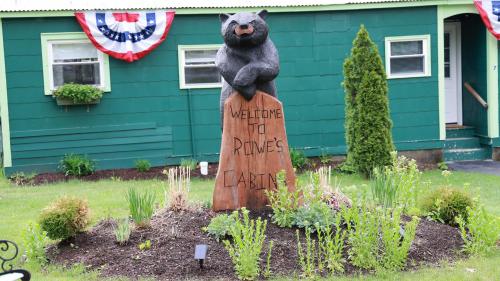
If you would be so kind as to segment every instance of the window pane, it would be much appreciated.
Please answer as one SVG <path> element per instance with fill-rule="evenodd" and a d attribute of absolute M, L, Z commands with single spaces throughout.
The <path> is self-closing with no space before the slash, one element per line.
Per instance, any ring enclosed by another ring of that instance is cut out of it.
<path fill-rule="evenodd" d="M 217 53 L 217 50 L 186 50 L 185 53 L 185 64 L 188 65 L 210 64 L 212 64 L 215 62 L 215 58 Z"/>
<path fill-rule="evenodd" d="M 216 83 L 220 83 L 221 81 L 221 77 L 216 67 L 201 67 L 191 68 L 187 67 L 186 69 L 185 67 L 185 83 L 188 84 L 195 84 Z"/>
<path fill-rule="evenodd" d="M 62 85 L 66 83 L 75 83 L 82 84 L 99 85 L 101 84 L 100 77 L 100 71 L 98 62 L 91 64 L 79 64 L 57 65 L 53 65 L 53 72 L 54 86 L 57 87 Z"/>
<path fill-rule="evenodd" d="M 391 64 L 390 68 L 391 70 L 391 74 L 398 74 L 417 73 L 421 73 L 421 74 L 425 73 L 424 64 L 424 57 L 415 57 L 411 58 L 391 58 L 390 62 Z"/>
<path fill-rule="evenodd" d="M 90 43 L 74 43 L 70 44 L 52 44 L 52 51 L 53 61 L 57 63 L 58 62 L 70 62 L 93 61 L 97 61 L 98 55 L 97 51 L 94 46 Z"/>
<path fill-rule="evenodd" d="M 423 54 L 423 42 L 424 41 L 420 40 L 419 41 L 415 41 L 395 42 L 391 42 L 391 54 L 392 56 L 401 55 L 408 55 Z"/>

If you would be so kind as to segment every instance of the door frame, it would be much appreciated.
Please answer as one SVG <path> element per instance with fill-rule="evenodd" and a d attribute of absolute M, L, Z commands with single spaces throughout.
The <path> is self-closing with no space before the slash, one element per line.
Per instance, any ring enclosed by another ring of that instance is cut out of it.
<path fill-rule="evenodd" d="M 443 30 L 443 38 L 446 31 L 450 29 L 450 28 L 454 29 L 455 35 L 455 62 L 456 82 L 457 107 L 457 125 L 463 125 L 463 115 L 462 92 L 462 64 L 461 31 L 461 23 L 457 21 L 447 22 L 445 20 Z M 452 43 L 450 39 L 450 47 Z M 451 63 L 451 55 L 450 57 L 450 65 Z M 443 58 L 443 65 L 444 63 L 444 56 Z M 452 69 L 450 66 L 450 72 Z"/>

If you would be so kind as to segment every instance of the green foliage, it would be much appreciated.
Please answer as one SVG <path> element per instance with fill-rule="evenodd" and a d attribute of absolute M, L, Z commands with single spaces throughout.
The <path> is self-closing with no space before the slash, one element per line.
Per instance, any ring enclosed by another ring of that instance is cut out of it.
<path fill-rule="evenodd" d="M 266 266 L 263 274 L 265 278 L 270 278 L 271 276 L 271 263 L 272 249 L 274 242 L 271 240 L 269 243 L 268 254 L 267 252 L 266 262 Z"/>
<path fill-rule="evenodd" d="M 306 168 L 307 164 L 308 164 L 308 160 L 303 151 L 296 149 L 290 148 L 289 152 L 292 164 L 293 167 L 298 170 L 302 170 L 302 169 Z"/>
<path fill-rule="evenodd" d="M 70 84 L 65 84 L 57 89 L 52 95 L 57 98 L 67 99 L 75 103 L 80 104 L 85 104 L 94 102 L 102 98 L 103 94 L 103 91 L 91 85 L 83 85 L 79 84 L 69 83 Z"/>
<path fill-rule="evenodd" d="M 148 160 L 144 159 L 139 160 L 135 161 L 135 168 L 140 172 L 146 172 L 150 170 L 151 168 L 151 164 Z"/>
<path fill-rule="evenodd" d="M 319 155 L 320 162 L 324 165 L 325 165 L 329 164 L 332 160 L 332 156 L 327 153 L 328 152 L 322 151 L 320 157 Z"/>
<path fill-rule="evenodd" d="M 195 170 L 197 166 L 197 161 L 196 159 L 188 158 L 186 159 L 181 159 L 180 166 L 182 167 L 189 168 L 191 170 Z"/>
<path fill-rule="evenodd" d="M 391 152 L 392 161 L 392 165 L 382 168 L 376 167 L 373 172 L 373 178 L 370 184 L 373 198 L 376 203 L 384 208 L 402 207 L 405 211 L 416 206 L 417 198 L 419 194 L 420 172 L 417 166 L 416 161 L 412 159 L 408 159 L 404 156 L 397 157 L 397 152 Z"/>
<path fill-rule="evenodd" d="M 64 172 L 66 176 L 83 176 L 92 174 L 95 170 L 95 163 L 86 156 L 77 154 L 69 154 L 64 156 L 59 165 L 60 170 Z"/>
<path fill-rule="evenodd" d="M 422 208 L 427 214 L 428 218 L 437 221 L 454 226 L 458 225 L 454 219 L 460 215 L 467 222 L 468 214 L 467 207 L 473 208 L 474 204 L 474 201 L 469 194 L 463 191 L 446 187 L 436 190 L 425 197 L 422 202 Z"/>
<path fill-rule="evenodd" d="M 144 251 L 149 250 L 151 247 L 151 242 L 150 240 L 146 240 L 146 241 L 139 244 L 138 246 L 139 250 Z"/>
<path fill-rule="evenodd" d="M 75 236 L 77 233 L 82 232 L 89 223 L 89 212 L 88 203 L 84 200 L 72 197 L 61 197 L 44 209 L 42 211 L 39 218 L 39 224 L 42 230 L 47 232 L 47 236 L 52 239 L 66 239 Z"/>
<path fill-rule="evenodd" d="M 444 162 L 439 162 L 437 165 L 438 169 L 442 170 L 445 171 L 443 170 L 448 170 L 448 165 Z"/>
<path fill-rule="evenodd" d="M 41 229 L 40 225 L 33 223 L 29 223 L 27 229 L 23 233 L 23 240 L 26 253 L 27 261 L 33 261 L 39 265 L 45 265 L 48 261 L 46 256 L 45 247 L 49 240 L 47 236 L 47 232 Z"/>
<path fill-rule="evenodd" d="M 326 230 L 333 221 L 333 211 L 326 203 L 321 201 L 317 201 L 307 205 L 300 206 L 294 216 L 294 225 L 300 228 L 311 228 L 311 232 L 313 232 L 317 229 Z"/>
<path fill-rule="evenodd" d="M 12 174 L 9 178 L 10 181 L 17 185 L 21 186 L 28 185 L 32 185 L 35 178 L 37 174 L 35 173 L 30 173 L 28 174 L 21 171 L 22 172 L 16 172 Z"/>
<path fill-rule="evenodd" d="M 116 242 L 120 244 L 121 245 L 125 245 L 129 240 L 131 231 L 130 229 L 129 220 L 130 219 L 126 218 L 125 219 L 119 220 L 114 228 L 114 232 L 116 240 Z"/>
<path fill-rule="evenodd" d="M 318 249 L 320 253 L 319 258 L 322 262 L 326 263 L 326 267 L 331 275 L 344 272 L 344 266 L 343 264 L 345 261 L 342 256 L 344 248 L 344 243 L 347 232 L 342 228 L 342 215 L 336 215 L 334 221 L 334 230 L 329 226 L 322 230 L 321 228 L 317 228 L 318 242 Z M 323 259 L 320 255 L 324 255 Z"/>
<path fill-rule="evenodd" d="M 238 218 L 233 214 L 230 215 L 226 214 L 220 214 L 215 217 L 211 219 L 210 224 L 206 227 L 204 229 L 208 234 L 214 236 L 217 241 L 218 242 L 223 238 L 227 236 L 229 233 L 231 226 L 234 225 Z"/>
<path fill-rule="evenodd" d="M 466 253 L 474 255 L 485 255 L 493 253 L 500 238 L 500 219 L 491 214 L 488 213 L 483 206 L 480 206 L 475 208 L 467 207 L 468 220 L 466 220 L 461 216 L 456 217 L 456 221 L 459 226 L 464 243 L 464 247 L 463 249 Z"/>
<path fill-rule="evenodd" d="M 231 258 L 238 278 L 242 280 L 254 280 L 259 276 L 260 268 L 260 256 L 265 238 L 265 233 L 267 224 L 267 220 L 262 221 L 260 217 L 256 220 L 249 220 L 249 211 L 243 207 L 241 210 L 243 220 L 240 219 L 238 211 L 233 212 L 234 216 L 238 218 L 230 229 L 229 233 L 233 239 L 233 243 L 231 243 L 227 240 L 222 241 Z"/>
<path fill-rule="evenodd" d="M 294 216 L 299 204 L 299 191 L 291 192 L 287 188 L 285 180 L 285 171 L 281 171 L 276 175 L 278 188 L 275 191 L 271 190 L 266 190 L 265 192 L 268 199 L 270 205 L 273 211 L 272 219 L 274 223 L 281 227 L 292 227 L 294 220 Z"/>
<path fill-rule="evenodd" d="M 343 213 L 344 219 L 348 226 L 348 241 L 350 248 L 348 252 L 349 260 L 350 258 L 352 264 L 363 269 L 374 269 L 378 266 L 377 255 L 379 248 L 378 242 L 379 238 L 379 231 L 377 214 L 374 214 L 373 211 L 368 210 L 366 206 L 361 206 L 359 209 L 355 207 L 347 209 L 343 209 Z"/>
<path fill-rule="evenodd" d="M 311 238 L 311 228 L 305 228 L 305 234 L 306 240 L 305 251 L 303 248 L 302 244 L 300 240 L 299 230 L 296 230 L 297 242 L 297 252 L 299 260 L 299 264 L 301 268 L 302 272 L 302 276 L 306 278 L 314 278 L 316 275 L 317 266 L 316 261 L 317 252 L 316 247 L 316 241 Z"/>
<path fill-rule="evenodd" d="M 155 200 L 155 194 L 153 191 L 147 190 L 140 192 L 135 189 L 130 188 L 126 195 L 126 199 L 128 203 L 129 207 L 129 211 L 132 218 L 135 224 L 140 228 L 149 226 L 152 217 L 154 212 Z"/>
<path fill-rule="evenodd" d="M 347 167 L 352 167 L 358 172 L 366 176 L 370 174 L 374 167 L 383 167 L 391 164 L 390 152 L 394 150 L 391 131 L 392 123 L 390 119 L 388 99 L 388 89 L 384 67 L 377 47 L 371 39 L 365 27 L 361 26 L 353 45 L 350 56 L 344 61 L 344 80 L 343 84 L 345 91 L 346 114 L 345 123 L 347 151 Z"/>
<path fill-rule="evenodd" d="M 387 271 L 394 272 L 401 270 L 405 267 L 411 245 L 415 237 L 416 229 L 420 219 L 417 217 L 413 217 L 411 221 L 405 224 L 404 232 L 404 236 L 400 233 L 401 227 L 400 212 L 396 209 L 393 211 L 384 211 L 380 216 L 381 241 L 382 243 L 382 256 L 380 260 L 380 264 L 382 269 Z"/>

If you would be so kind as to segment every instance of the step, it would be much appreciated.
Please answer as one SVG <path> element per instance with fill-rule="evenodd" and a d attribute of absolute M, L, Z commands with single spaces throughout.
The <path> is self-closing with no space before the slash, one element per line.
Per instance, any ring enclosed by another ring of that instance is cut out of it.
<path fill-rule="evenodd" d="M 464 127 L 460 128 L 452 128 L 446 129 L 446 137 L 449 138 L 461 138 L 472 137 L 475 135 L 475 131 L 474 127 Z"/>
<path fill-rule="evenodd" d="M 444 152 L 444 161 L 461 161 L 480 160 L 491 159 L 492 155 L 491 154 L 491 150 L 488 148 L 482 147 L 481 148 L 477 148 L 455 149 L 446 149 Z"/>
<path fill-rule="evenodd" d="M 445 149 L 456 149 L 477 148 L 481 148 L 479 138 L 469 137 L 471 138 L 450 138 L 446 139 L 445 144 Z"/>

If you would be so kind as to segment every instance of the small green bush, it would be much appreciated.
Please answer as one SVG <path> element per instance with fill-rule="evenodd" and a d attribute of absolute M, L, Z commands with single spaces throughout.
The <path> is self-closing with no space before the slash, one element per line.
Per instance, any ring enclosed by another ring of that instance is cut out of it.
<path fill-rule="evenodd" d="M 230 227 L 236 222 L 237 218 L 233 215 L 224 214 L 220 214 L 213 218 L 211 220 L 209 225 L 202 230 L 206 231 L 209 235 L 213 235 L 218 242 L 229 234 Z"/>
<path fill-rule="evenodd" d="M 155 193 L 150 190 L 145 190 L 144 192 L 140 192 L 133 188 L 130 188 L 127 193 L 126 197 L 129 207 L 129 211 L 132 218 L 135 224 L 140 228 L 149 226 L 152 217 L 154 212 L 155 200 Z"/>
<path fill-rule="evenodd" d="M 317 229 L 324 231 L 333 223 L 334 218 L 332 209 L 326 203 L 321 201 L 317 201 L 312 203 L 308 205 L 304 205 L 298 208 L 294 216 L 294 225 L 300 228 L 311 228 L 311 232 L 313 232 Z"/>
<path fill-rule="evenodd" d="M 500 239 L 500 218 L 490 214 L 485 210 L 483 206 L 473 208 L 467 207 L 467 211 L 468 217 L 467 221 L 459 215 L 456 220 L 459 226 L 464 243 L 464 247 L 463 249 L 466 253 L 474 255 L 486 255 L 492 253 L 495 249 L 499 239 Z"/>
<path fill-rule="evenodd" d="M 151 164 L 148 160 L 142 159 L 140 160 L 135 161 L 135 168 L 140 172 L 146 172 L 150 170 L 151 168 Z"/>
<path fill-rule="evenodd" d="M 292 227 L 294 220 L 294 216 L 297 209 L 299 205 L 299 191 L 291 192 L 289 191 L 285 181 L 285 171 L 280 171 L 277 175 L 277 183 L 278 187 L 277 190 L 265 191 L 271 207 L 273 211 L 272 219 L 274 223 L 281 227 Z"/>
<path fill-rule="evenodd" d="M 378 265 L 377 257 L 379 249 L 379 231 L 378 216 L 372 211 L 363 205 L 358 208 L 354 207 L 350 208 L 344 208 L 342 214 L 348 227 L 348 231 L 349 257 L 352 264 L 360 268 L 367 269 L 375 269 Z"/>
<path fill-rule="evenodd" d="M 306 168 L 307 164 L 308 164 L 308 160 L 304 153 L 300 150 L 295 149 L 291 148 L 290 151 L 289 151 L 292 164 L 293 167 L 298 170 L 302 170 L 302 169 Z"/>
<path fill-rule="evenodd" d="M 425 197 L 422 202 L 422 210 L 427 213 L 428 218 L 453 226 L 457 225 L 455 218 L 461 216 L 466 222 L 468 217 L 467 207 L 473 208 L 474 202 L 470 195 L 466 192 L 454 189 L 448 187 L 444 187 L 436 190 Z"/>
<path fill-rule="evenodd" d="M 47 232 L 48 237 L 55 240 L 60 239 L 64 240 L 74 236 L 78 233 L 83 231 L 89 224 L 89 212 L 88 203 L 84 200 L 77 198 L 67 197 L 63 197 L 58 199 L 47 207 L 42 210 L 39 220 L 39 223 L 42 230 Z"/>
<path fill-rule="evenodd" d="M 131 231 L 130 228 L 129 221 L 128 217 L 117 222 L 116 226 L 114 228 L 114 232 L 117 244 L 123 245 L 126 244 L 129 240 Z"/>
<path fill-rule="evenodd" d="M 46 256 L 45 247 L 49 240 L 47 236 L 47 232 L 42 230 L 39 224 L 30 223 L 27 228 L 23 233 L 23 240 L 26 251 L 27 262 L 31 262 L 32 261 L 40 265 L 45 265 L 48 261 Z"/>
<path fill-rule="evenodd" d="M 232 260 L 237 277 L 242 280 L 254 280 L 259 276 L 260 270 L 260 256 L 265 238 L 265 233 L 267 224 L 267 220 L 262 221 L 260 217 L 256 220 L 249 220 L 249 211 L 244 208 L 241 209 L 242 217 L 242 221 L 239 217 L 239 212 L 237 211 L 233 212 L 233 216 L 238 217 L 235 224 L 230 229 L 229 233 L 232 238 L 233 243 L 227 240 L 222 241 Z"/>
<path fill-rule="evenodd" d="M 67 99 L 75 103 L 85 104 L 94 102 L 102 98 L 103 91 L 91 85 L 83 85 L 79 84 L 69 83 L 64 85 L 60 87 L 53 93 L 54 97 L 58 98 Z"/>
<path fill-rule="evenodd" d="M 83 176 L 92 174 L 95 170 L 95 163 L 86 156 L 77 154 L 69 154 L 64 156 L 60 163 L 60 167 L 59 165 L 60 170 L 64 172 L 66 176 Z"/>
<path fill-rule="evenodd" d="M 182 167 L 189 168 L 191 170 L 195 170 L 197 166 L 197 161 L 196 159 L 188 158 L 186 159 L 181 159 L 181 161 L 180 166 Z"/>

